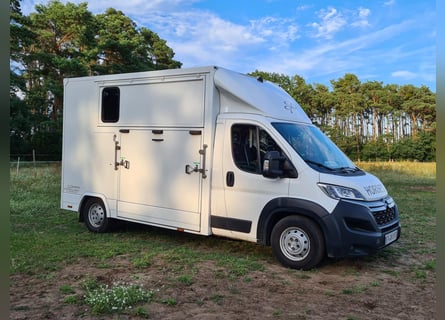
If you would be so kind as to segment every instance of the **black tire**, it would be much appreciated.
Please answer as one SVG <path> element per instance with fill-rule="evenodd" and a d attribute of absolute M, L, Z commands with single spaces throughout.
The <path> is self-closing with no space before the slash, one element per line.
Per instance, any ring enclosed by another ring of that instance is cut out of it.
<path fill-rule="evenodd" d="M 91 232 L 102 233 L 106 232 L 110 229 L 111 223 L 111 219 L 107 217 L 105 206 L 102 200 L 98 198 L 89 198 L 85 204 L 83 208 L 83 213 L 82 211 L 84 221 L 86 226 Z"/>
<path fill-rule="evenodd" d="M 325 246 L 323 234 L 318 225 L 306 217 L 293 215 L 284 218 L 277 222 L 272 231 L 271 236 L 271 240 L 272 252 L 280 263 L 286 267 L 297 269 L 308 270 L 313 268 L 321 262 L 325 256 Z"/>

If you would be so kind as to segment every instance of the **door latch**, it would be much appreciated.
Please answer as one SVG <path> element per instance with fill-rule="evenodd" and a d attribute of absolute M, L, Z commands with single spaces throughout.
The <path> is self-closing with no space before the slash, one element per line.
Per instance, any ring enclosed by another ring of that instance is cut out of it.
<path fill-rule="evenodd" d="M 119 164 L 121 166 L 122 166 L 127 169 L 130 169 L 130 161 L 126 160 L 124 160 L 122 159 Z"/>
<path fill-rule="evenodd" d="M 119 145 L 119 141 L 117 141 L 117 136 L 115 135 L 114 134 L 113 139 L 115 146 L 114 151 L 114 157 L 115 161 L 114 162 L 114 167 L 117 171 L 119 166 L 123 166 L 124 168 L 129 169 L 130 167 L 130 163 L 128 160 L 124 160 L 123 157 L 120 162 L 117 161 L 118 155 L 118 151 L 122 150 L 121 149 L 121 146 Z M 122 132 L 127 133 L 122 130 L 119 131 Z"/>
<path fill-rule="evenodd" d="M 185 173 L 187 174 L 191 174 L 193 172 L 199 172 L 198 162 L 197 164 L 195 161 L 194 166 L 192 166 L 188 164 L 185 167 Z"/>
<path fill-rule="evenodd" d="M 117 136 L 115 135 L 114 134 L 113 139 L 115 145 L 114 152 L 114 169 L 117 170 L 120 164 L 117 160 L 118 155 L 118 151 L 121 150 L 121 146 L 120 148 L 119 143 L 117 140 Z"/>
<path fill-rule="evenodd" d="M 199 150 L 199 154 L 202 155 L 202 168 L 199 168 L 200 163 L 198 162 L 194 162 L 194 166 L 188 165 L 188 163 L 185 167 L 185 172 L 186 174 L 190 174 L 193 172 L 198 172 L 202 174 L 202 178 L 204 179 L 207 177 L 206 170 L 206 150 L 208 146 L 205 144 L 204 144 L 202 149 Z"/>

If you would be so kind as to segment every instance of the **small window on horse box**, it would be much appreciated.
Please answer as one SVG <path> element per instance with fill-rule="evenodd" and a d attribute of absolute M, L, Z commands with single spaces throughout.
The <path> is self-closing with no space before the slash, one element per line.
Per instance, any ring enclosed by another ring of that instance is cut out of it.
<path fill-rule="evenodd" d="M 118 122 L 119 118 L 120 98 L 120 91 L 118 87 L 107 87 L 103 89 L 102 94 L 101 117 L 102 122 L 107 122 L 109 123 Z"/>

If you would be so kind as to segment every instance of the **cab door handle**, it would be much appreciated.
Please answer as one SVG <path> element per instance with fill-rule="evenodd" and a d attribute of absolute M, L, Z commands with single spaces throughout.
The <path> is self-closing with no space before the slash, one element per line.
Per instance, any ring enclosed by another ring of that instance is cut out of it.
<path fill-rule="evenodd" d="M 233 187 L 234 185 L 235 180 L 234 176 L 234 172 L 230 171 L 229 170 L 226 174 L 226 183 L 228 187 Z"/>

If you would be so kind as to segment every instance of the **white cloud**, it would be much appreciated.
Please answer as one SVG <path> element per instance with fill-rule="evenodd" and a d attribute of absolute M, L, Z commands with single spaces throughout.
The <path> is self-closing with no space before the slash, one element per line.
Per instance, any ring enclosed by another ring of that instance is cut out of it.
<path fill-rule="evenodd" d="M 410 71 L 404 70 L 400 70 L 398 71 L 392 72 L 391 75 L 393 77 L 406 79 L 404 80 L 407 80 L 413 79 L 419 76 L 417 74 Z"/>
<path fill-rule="evenodd" d="M 409 55 L 420 56 L 424 56 L 423 52 L 412 52 L 402 48 L 396 48 L 392 51 L 383 46 L 384 50 L 375 49 L 381 44 L 409 30 L 415 26 L 415 22 L 411 20 L 407 20 L 398 24 L 392 25 L 382 29 L 367 33 L 359 37 L 347 39 L 342 41 L 333 41 L 325 42 L 317 46 L 308 48 L 297 52 L 295 48 L 290 51 L 284 52 L 268 59 L 261 61 L 260 70 L 282 73 L 290 75 L 297 74 L 306 79 L 309 83 L 320 77 L 332 77 L 332 79 L 342 76 L 347 72 L 356 73 L 360 78 L 360 74 L 366 71 L 367 74 L 375 74 L 375 70 L 373 66 L 381 64 L 384 61 L 391 64 L 391 61 L 397 61 Z"/>
<path fill-rule="evenodd" d="M 391 73 L 392 78 L 396 78 L 399 83 L 401 82 L 412 83 L 415 79 L 416 82 L 425 83 L 435 82 L 436 74 L 436 67 L 433 63 L 423 62 L 418 66 L 418 70 L 413 71 L 407 70 L 398 70 Z M 435 91 L 436 87 L 431 87 L 429 88 Z"/>
<path fill-rule="evenodd" d="M 385 2 L 384 5 L 385 6 L 392 6 L 396 4 L 396 0 L 389 0 Z"/>
<path fill-rule="evenodd" d="M 334 7 L 330 7 L 327 9 L 323 9 L 318 12 L 318 16 L 321 20 L 320 23 L 314 22 L 311 25 L 316 31 L 315 37 L 318 38 L 332 39 L 333 35 L 342 29 L 346 24 L 346 20 L 341 13 L 339 13 Z"/>
<path fill-rule="evenodd" d="M 262 59 L 271 52 L 281 52 L 287 50 L 300 36 L 299 26 L 292 19 L 271 17 L 264 17 L 248 21 L 244 23 L 237 23 L 226 20 L 211 12 L 199 10 L 190 10 L 182 12 L 175 12 L 160 14 L 152 14 L 139 17 L 142 21 L 138 25 L 143 25 L 159 34 L 175 52 L 175 58 L 182 62 L 184 67 L 209 64 L 214 64 L 247 72 L 253 71 L 252 65 L 257 61 Z"/>
<path fill-rule="evenodd" d="M 357 18 L 352 24 L 353 27 L 366 27 L 370 26 L 370 24 L 368 20 L 369 15 L 371 14 L 371 10 L 367 8 L 360 7 L 358 10 Z"/>
<path fill-rule="evenodd" d="M 156 14 L 147 15 L 143 17 L 143 24 L 147 25 L 149 29 L 155 30 L 163 38 L 170 39 L 170 41 L 180 43 L 180 42 L 187 43 L 186 47 L 190 46 L 190 44 L 194 44 L 197 49 L 208 50 L 216 49 L 226 51 L 236 51 L 242 47 L 253 45 L 264 42 L 264 36 L 268 34 L 261 34 L 257 32 L 251 27 L 230 22 L 208 12 L 198 11 L 189 11 L 187 12 L 176 12 L 169 14 L 160 15 Z M 175 47 L 175 51 L 179 50 Z"/>
<path fill-rule="evenodd" d="M 299 29 L 298 25 L 291 19 L 278 18 L 272 17 L 265 17 L 255 20 L 251 20 L 250 23 L 251 24 L 249 28 L 251 32 L 273 41 L 278 42 L 278 40 L 282 42 L 292 42 L 300 37 L 299 33 L 298 35 Z"/>
<path fill-rule="evenodd" d="M 369 16 L 371 12 L 370 9 L 366 8 L 364 8 L 360 7 L 359 10 L 359 16 L 363 18 L 365 18 Z"/>

